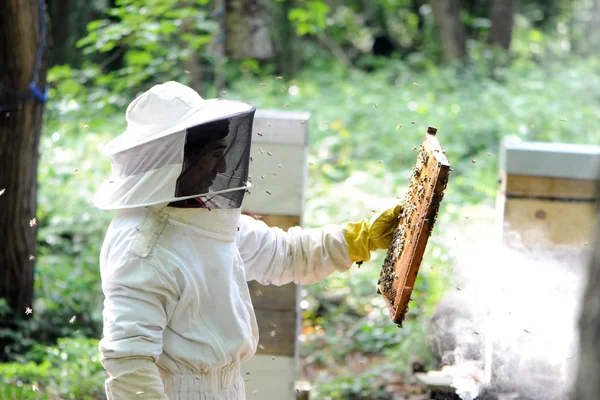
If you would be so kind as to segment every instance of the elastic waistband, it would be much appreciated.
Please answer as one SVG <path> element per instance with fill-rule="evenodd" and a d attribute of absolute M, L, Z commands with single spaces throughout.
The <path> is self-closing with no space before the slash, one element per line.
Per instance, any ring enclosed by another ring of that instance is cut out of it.
<path fill-rule="evenodd" d="M 234 385 L 241 375 L 240 364 L 234 364 L 220 369 L 207 369 L 199 371 L 194 371 L 190 369 L 186 371 L 181 371 L 174 373 L 159 369 L 165 388 L 165 392 L 214 392 L 229 388 Z"/>

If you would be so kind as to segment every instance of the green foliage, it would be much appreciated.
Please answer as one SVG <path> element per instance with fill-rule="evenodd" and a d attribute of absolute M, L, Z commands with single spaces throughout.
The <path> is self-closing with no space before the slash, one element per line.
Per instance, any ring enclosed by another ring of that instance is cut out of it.
<path fill-rule="evenodd" d="M 80 103 L 76 100 L 85 98 L 85 90 L 76 84 L 72 84 L 73 92 L 68 92 L 67 83 L 63 83 L 57 88 L 63 93 L 71 94 L 70 102 L 73 111 L 60 111 L 61 118 L 48 117 L 40 146 L 42 156 L 38 171 L 40 181 L 38 214 L 39 238 L 38 261 L 36 267 L 34 316 L 38 324 L 38 338 L 43 341 L 71 335 L 76 332 L 91 337 L 98 337 L 100 333 L 102 297 L 99 285 L 98 257 L 106 228 L 112 214 L 100 212 L 90 203 L 99 183 L 107 177 L 111 166 L 100 158 L 99 148 L 108 136 L 98 135 L 98 131 L 112 136 L 124 129 L 124 124 L 103 119 L 101 114 L 94 115 L 94 106 L 90 100 Z M 86 109 L 82 104 L 90 104 L 90 109 Z M 102 104 L 108 100 L 99 100 Z"/>
<path fill-rule="evenodd" d="M 360 217 L 378 199 L 395 197 L 403 194 L 393 189 L 405 187 L 415 157 L 413 147 L 418 146 L 428 125 L 438 126 L 444 147 L 453 165 L 453 177 L 445 202 L 456 204 L 483 202 L 493 203 L 498 162 L 497 155 L 501 139 L 506 137 L 530 141 L 561 141 L 575 143 L 598 143 L 600 132 L 594 123 L 598 98 L 595 92 L 585 90 L 584 86 L 600 83 L 595 71 L 598 61 L 573 59 L 540 67 L 535 63 L 525 60 L 516 61 L 511 67 L 494 67 L 482 59 L 458 70 L 449 65 L 440 69 L 430 64 L 425 72 L 416 72 L 403 63 L 389 61 L 386 68 L 370 73 L 339 70 L 316 59 L 314 69 L 308 69 L 286 87 L 297 86 L 298 94 L 281 93 L 279 81 L 267 81 L 264 87 L 250 77 L 236 82 L 228 90 L 228 96 L 246 99 L 263 108 L 282 108 L 286 103 L 290 109 L 303 109 L 313 112 L 309 124 L 312 148 L 310 174 L 308 224 L 333 222 L 329 216 Z M 345 191 L 356 191 L 356 202 L 352 205 L 335 198 Z M 369 190 L 375 180 L 379 191 L 370 197 Z"/>
<path fill-rule="evenodd" d="M 294 23 L 298 36 L 303 36 L 309 34 L 315 34 L 323 29 L 326 25 L 329 8 L 325 2 L 317 0 L 309 0 L 304 2 L 305 7 L 300 7 L 292 8 L 288 14 L 288 18 L 290 22 Z"/>
<path fill-rule="evenodd" d="M 0 364 L 0 398 L 5 399 L 41 399 L 46 400 L 65 399 L 83 400 L 104 399 L 104 381 L 107 377 L 99 361 L 98 340 L 94 339 L 74 338 L 59 339 L 56 346 L 36 345 L 25 358 L 44 360 L 36 363 L 35 361 Z"/>
<path fill-rule="evenodd" d="M 31 337 L 31 333 L 30 323 L 26 320 L 22 319 L 20 315 L 16 315 L 9 306 L 6 299 L 0 299 L 0 319 L 3 323 L 0 327 L 0 343 L 5 344 L 0 355 L 0 361 L 12 360 L 27 352 L 33 346 L 38 342 Z"/>
<path fill-rule="evenodd" d="M 365 374 L 358 377 L 351 377 L 349 376 L 337 378 L 318 386 L 311 394 L 311 398 L 322 399 L 328 398 L 331 399 L 357 400 L 394 400 L 393 393 L 386 389 L 386 385 L 385 378 L 380 375 L 381 371 L 376 371 Z"/>
<path fill-rule="evenodd" d="M 113 92 L 134 91 L 144 84 L 175 79 L 180 80 L 185 79 L 183 63 L 193 56 L 205 54 L 200 51 L 213 39 L 213 33 L 217 25 L 208 15 L 208 0 L 193 0 L 182 2 L 178 0 L 118 0 L 116 6 L 107 10 L 107 18 L 93 21 L 88 24 L 88 35 L 77 42 L 85 54 L 104 53 L 115 50 L 124 56 L 124 64 L 122 68 L 98 78 L 106 85 L 111 87 Z"/>

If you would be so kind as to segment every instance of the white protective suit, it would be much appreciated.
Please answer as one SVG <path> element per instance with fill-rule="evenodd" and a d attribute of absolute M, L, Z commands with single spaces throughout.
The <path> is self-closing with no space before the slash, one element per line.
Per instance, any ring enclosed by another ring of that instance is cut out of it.
<path fill-rule="evenodd" d="M 240 363 L 254 356 L 258 341 L 257 324 L 246 281 L 255 280 L 264 284 L 282 285 L 287 283 L 308 284 L 322 280 L 334 271 L 346 271 L 351 264 L 342 228 L 335 226 L 322 229 L 304 230 L 293 228 L 286 232 L 241 214 L 239 210 L 182 209 L 160 206 L 119 211 L 109 227 L 101 255 L 102 286 L 106 297 L 104 305 L 104 337 L 100 344 L 102 362 L 110 376 L 106 383 L 108 400 L 136 398 L 183 400 L 224 400 L 245 398 L 243 380 L 240 374 Z"/>

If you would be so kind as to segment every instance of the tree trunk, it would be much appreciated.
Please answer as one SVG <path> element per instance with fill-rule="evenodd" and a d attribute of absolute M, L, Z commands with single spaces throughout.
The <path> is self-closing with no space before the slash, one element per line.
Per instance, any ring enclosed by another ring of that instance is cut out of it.
<path fill-rule="evenodd" d="M 490 32 L 489 41 L 490 45 L 497 45 L 506 50 L 509 50 L 512 36 L 513 22 L 515 12 L 518 4 L 518 0 L 493 0 L 493 1 L 490 13 L 490 18 L 492 25 Z"/>
<path fill-rule="evenodd" d="M 76 67 L 77 65 L 76 54 L 77 50 L 74 45 L 74 41 L 72 37 L 72 25 L 69 16 L 73 9 L 72 0 L 48 0 L 47 4 L 49 19 L 49 45 L 52 49 L 50 65 L 58 65 L 67 64 Z"/>
<path fill-rule="evenodd" d="M 586 41 L 585 51 L 584 55 L 589 56 L 594 54 L 598 54 L 598 51 L 600 51 L 600 28 L 599 30 L 600 22 L 600 0 L 593 0 L 591 7 L 589 11 L 589 19 L 585 26 L 585 36 L 584 40 Z"/>
<path fill-rule="evenodd" d="M 460 0 L 431 0 L 431 4 L 438 29 L 442 47 L 443 54 L 446 59 L 458 59 L 462 60 L 466 58 L 466 34 L 464 25 L 461 20 L 460 15 Z"/>
<path fill-rule="evenodd" d="M 35 219 L 37 204 L 37 170 L 39 154 L 38 148 L 44 107 L 43 103 L 32 97 L 26 97 L 30 93 L 29 86 L 33 80 L 39 89 L 45 87 L 46 72 L 44 59 L 39 61 L 39 73 L 36 81 L 35 74 L 38 47 L 40 43 L 40 14 L 45 19 L 45 11 L 39 9 L 39 0 L 5 0 L 0 13 L 0 188 L 3 192 L 0 196 L 0 299 L 5 299 L 17 316 L 24 316 L 26 308 L 32 306 L 34 258 L 36 251 L 36 230 Z"/>
<path fill-rule="evenodd" d="M 288 16 L 290 11 L 294 6 L 295 0 L 283 0 L 276 2 L 272 2 L 271 7 L 273 18 L 273 22 L 271 31 L 271 35 L 273 42 L 276 55 L 277 71 L 287 79 L 291 78 L 295 75 L 298 65 L 298 53 L 296 47 L 296 33 L 294 25 L 289 21 Z"/>
<path fill-rule="evenodd" d="M 271 19 L 267 0 L 226 0 L 226 49 L 227 55 L 235 59 L 252 58 L 262 60 L 268 60 L 272 58 L 273 54 L 273 50 L 269 32 L 270 32 Z"/>
<path fill-rule="evenodd" d="M 575 389 L 575 399 L 580 400 L 595 400 L 599 398 L 600 392 L 600 381 L 598 378 L 598 371 L 600 371 L 600 344 L 597 339 L 600 338 L 600 206 L 597 213 L 598 217 L 596 223 L 596 234 L 595 241 L 592 247 L 593 254 L 590 260 L 587 279 L 587 286 L 584 294 L 579 323 L 579 338 L 580 342 L 579 357 L 579 365 Z M 598 192 L 600 197 L 600 186 Z"/>
<path fill-rule="evenodd" d="M 48 20 L 48 42 L 49 56 L 48 65 L 62 65 L 67 64 L 74 68 L 80 67 L 84 60 L 84 58 L 101 64 L 108 55 L 99 53 L 92 55 L 84 56 L 81 51 L 76 45 L 77 41 L 87 34 L 87 26 L 90 21 L 104 16 L 104 14 L 97 9 L 96 2 L 87 2 L 71 0 L 46 0 Z M 106 5 L 111 7 L 113 0 Z"/>

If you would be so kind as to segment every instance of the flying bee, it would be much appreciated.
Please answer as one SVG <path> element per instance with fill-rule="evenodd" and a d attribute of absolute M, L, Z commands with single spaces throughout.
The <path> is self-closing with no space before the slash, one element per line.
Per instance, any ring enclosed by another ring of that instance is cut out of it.
<path fill-rule="evenodd" d="M 258 85 L 261 86 L 266 86 L 266 83 L 262 82 Z"/>
<path fill-rule="evenodd" d="M 264 154 L 263 148 L 262 150 L 260 147 L 257 147 L 257 151 L 258 149 L 259 153 Z"/>
<path fill-rule="evenodd" d="M 258 136 L 261 136 L 262 138 L 263 134 L 262 132 L 261 132 L 257 132 Z"/>
<path fill-rule="evenodd" d="M 267 152 L 268 156 L 272 156 L 272 153 L 271 152 Z"/>
<path fill-rule="evenodd" d="M 285 79 L 281 76 L 278 76 L 274 79 L 278 80 L 282 80 Z"/>
<path fill-rule="evenodd" d="M 281 86 L 281 88 L 280 88 L 282 92 L 286 92 L 286 90 L 287 90 L 285 86 Z"/>
<path fill-rule="evenodd" d="M 265 192 L 269 195 L 271 195 L 271 192 L 267 191 Z"/>

